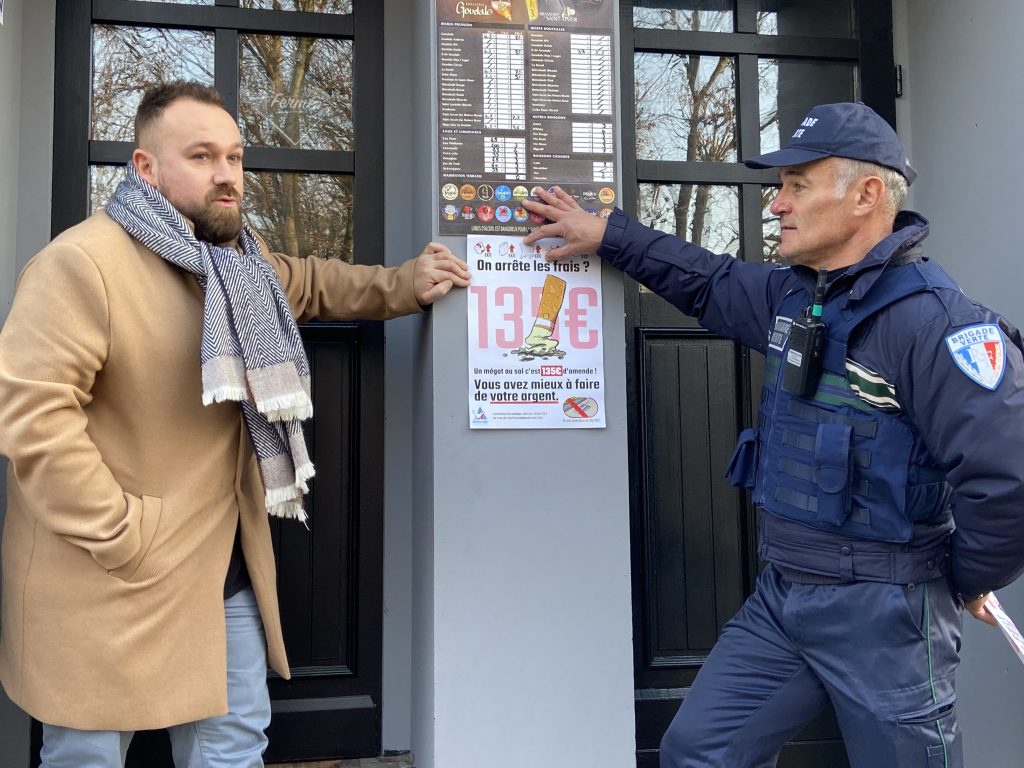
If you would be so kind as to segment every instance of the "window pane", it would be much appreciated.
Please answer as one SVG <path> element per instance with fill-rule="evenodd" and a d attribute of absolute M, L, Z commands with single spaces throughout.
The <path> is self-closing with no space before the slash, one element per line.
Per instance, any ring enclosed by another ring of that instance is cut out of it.
<path fill-rule="evenodd" d="M 352 13 L 352 0 L 241 0 L 241 8 L 267 9 L 289 11 L 315 12 L 337 14 L 345 14 Z"/>
<path fill-rule="evenodd" d="M 727 57 L 674 54 L 636 53 L 635 58 L 635 84 L 636 146 L 638 159 L 729 162 L 736 160 L 736 96 L 734 59 Z"/>
<path fill-rule="evenodd" d="M 788 140 L 813 105 L 855 100 L 857 89 L 856 68 L 853 63 L 826 63 L 769 59 L 761 59 L 759 65 L 761 152 L 774 151 Z"/>
<path fill-rule="evenodd" d="M 195 80 L 208 85 L 213 85 L 214 53 L 214 34 L 210 32 L 159 28 L 95 25 L 93 31 L 91 130 L 90 137 L 95 140 L 134 141 L 134 115 L 143 93 L 151 84 L 176 79 Z"/>
<path fill-rule="evenodd" d="M 240 78 L 239 111 L 243 139 L 247 145 L 326 150 L 351 150 L 353 145 L 352 102 L 352 42 L 348 40 L 260 35 L 240 35 Z"/>
<path fill-rule="evenodd" d="M 100 208 L 106 205 L 118 185 L 125 177 L 125 165 L 90 165 L 89 170 L 89 211 L 90 215 Z"/>
<path fill-rule="evenodd" d="M 633 24 L 635 28 L 645 28 L 699 31 L 709 31 L 730 33 L 734 31 L 733 0 L 635 0 L 633 8 Z"/>
<path fill-rule="evenodd" d="M 216 0 L 134 0 L 132 1 L 147 2 L 157 2 L 172 3 L 188 5 L 214 5 Z"/>
<path fill-rule="evenodd" d="M 352 222 L 352 177 L 347 175 L 262 172 L 247 172 L 244 205 L 247 222 L 266 239 L 272 250 L 298 257 L 314 256 L 352 261 L 353 245 Z"/>
<path fill-rule="evenodd" d="M 779 219 L 770 212 L 769 208 L 778 191 L 778 187 L 764 186 L 761 193 L 762 199 L 762 220 L 763 242 L 762 257 L 765 262 L 774 263 L 781 263 L 778 254 L 778 250 L 781 234 Z"/>
<path fill-rule="evenodd" d="M 825 2 L 818 0 L 758 0 L 757 29 L 760 34 L 830 37 L 854 37 L 854 13 L 852 0 L 832 0 Z"/>
<path fill-rule="evenodd" d="M 639 184 L 638 205 L 638 220 L 651 227 L 680 237 L 716 252 L 737 254 L 739 246 L 739 210 L 738 189 L 732 186 L 677 184 L 646 184 Z"/>

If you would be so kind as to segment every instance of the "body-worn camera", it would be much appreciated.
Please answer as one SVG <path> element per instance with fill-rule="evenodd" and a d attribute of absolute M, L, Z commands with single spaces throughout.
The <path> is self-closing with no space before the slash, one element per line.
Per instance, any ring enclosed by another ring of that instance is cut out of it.
<path fill-rule="evenodd" d="M 822 352 L 827 326 L 821 319 L 822 309 L 827 282 L 827 270 L 821 269 L 818 275 L 813 304 L 806 309 L 804 313 L 793 321 L 790 331 L 788 344 L 783 362 L 782 383 L 785 390 L 795 395 L 804 397 L 812 395 L 816 390 L 822 367 Z"/>

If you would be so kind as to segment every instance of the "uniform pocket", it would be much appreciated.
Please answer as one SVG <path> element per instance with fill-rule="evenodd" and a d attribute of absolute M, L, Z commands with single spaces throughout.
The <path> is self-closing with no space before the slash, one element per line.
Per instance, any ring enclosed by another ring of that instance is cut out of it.
<path fill-rule="evenodd" d="M 897 722 L 908 740 L 920 740 L 926 744 L 925 761 L 926 768 L 945 768 L 949 763 L 949 750 L 955 739 L 954 735 L 955 697 L 951 695 L 922 709 L 897 716 Z M 929 741 L 939 741 L 928 745 Z"/>
<path fill-rule="evenodd" d="M 818 426 L 815 442 L 814 455 L 814 477 L 818 490 L 817 516 L 820 520 L 838 526 L 842 525 L 849 515 L 851 499 L 849 478 L 850 474 L 852 427 L 847 424 L 826 423 Z"/>
<path fill-rule="evenodd" d="M 948 697 L 933 703 L 922 709 L 897 716 L 897 721 L 900 725 L 911 726 L 937 723 L 954 712 L 956 697 L 952 695 Z"/>
<path fill-rule="evenodd" d="M 137 573 L 151 550 L 159 525 L 162 513 L 162 500 L 157 497 L 142 495 L 142 511 L 140 523 L 140 544 L 139 549 L 135 556 L 122 566 L 107 572 L 112 576 L 127 582 L 132 582 L 134 577 Z"/>
<path fill-rule="evenodd" d="M 741 432 L 735 449 L 728 463 L 725 474 L 734 487 L 752 489 L 755 485 L 757 457 L 757 430 L 749 428 Z"/>
<path fill-rule="evenodd" d="M 947 756 L 947 751 L 945 746 L 940 744 L 931 746 L 927 748 L 927 768 L 944 768 L 948 765 Z"/>

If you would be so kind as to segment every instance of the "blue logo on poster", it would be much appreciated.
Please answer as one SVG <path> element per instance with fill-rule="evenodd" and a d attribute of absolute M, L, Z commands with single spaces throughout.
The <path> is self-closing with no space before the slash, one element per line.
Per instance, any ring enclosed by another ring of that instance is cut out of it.
<path fill-rule="evenodd" d="M 516 221 L 520 223 L 524 223 L 528 220 L 529 215 L 525 208 L 521 206 L 517 206 L 513 211 L 513 215 Z"/>
<path fill-rule="evenodd" d="M 499 222 L 506 223 L 512 218 L 512 210 L 508 206 L 502 205 L 495 209 L 495 216 Z"/>
<path fill-rule="evenodd" d="M 509 186 L 502 184 L 495 188 L 495 197 L 500 201 L 508 201 L 512 196 L 512 191 Z"/>

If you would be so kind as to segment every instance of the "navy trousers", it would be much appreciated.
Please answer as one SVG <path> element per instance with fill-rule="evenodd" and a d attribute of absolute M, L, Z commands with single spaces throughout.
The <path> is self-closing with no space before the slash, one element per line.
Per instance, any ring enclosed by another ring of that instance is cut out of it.
<path fill-rule="evenodd" d="M 769 565 L 760 576 L 754 593 L 727 624 L 661 742 L 661 768 L 772 768 L 783 745 L 831 701 L 835 709 L 853 768 L 963 768 L 962 745 L 955 710 L 954 675 L 958 664 L 963 610 L 944 579 L 909 586 L 865 582 L 830 585 L 791 584 Z"/>

